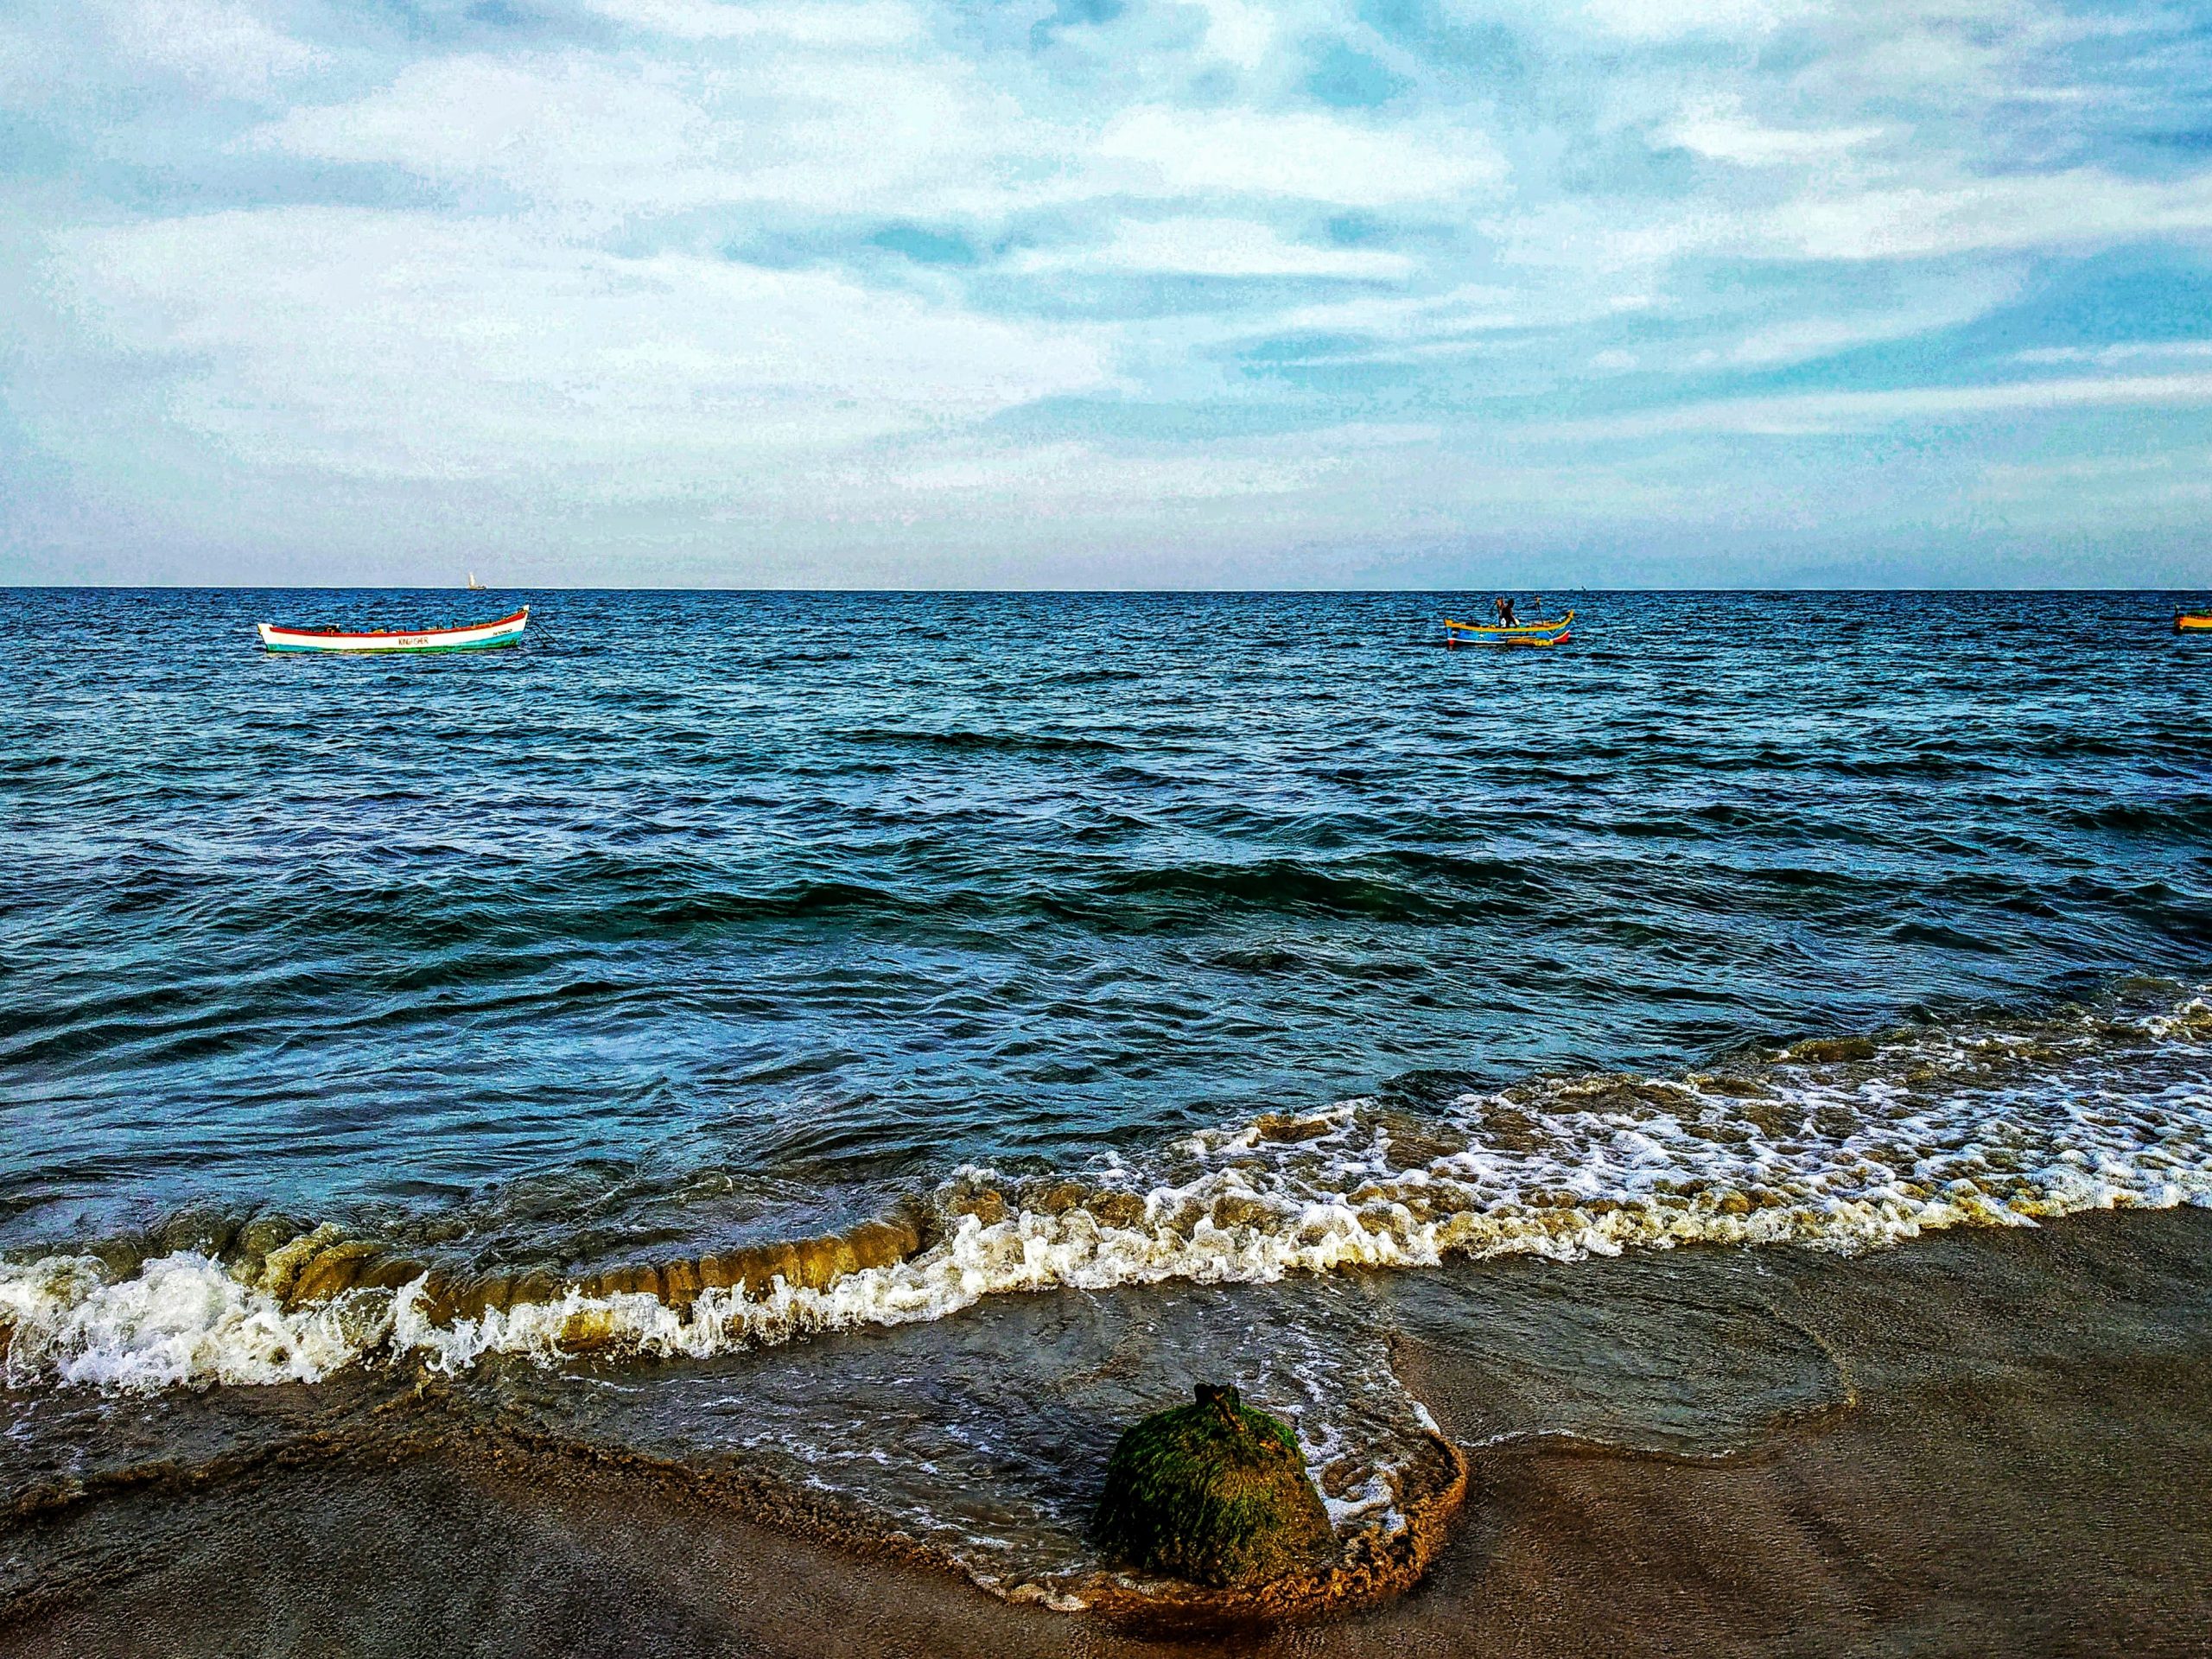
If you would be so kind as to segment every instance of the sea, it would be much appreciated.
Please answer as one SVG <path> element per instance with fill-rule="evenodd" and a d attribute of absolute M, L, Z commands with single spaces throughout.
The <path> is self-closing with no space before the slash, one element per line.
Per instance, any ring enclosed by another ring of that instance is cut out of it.
<path fill-rule="evenodd" d="M 1125 1423 L 1211 1379 L 1293 1421 L 1343 1536 L 1402 1527 L 1401 1469 L 1435 1422 L 1392 1366 L 1406 1288 L 1457 1263 L 1512 1264 L 1490 1337 L 1560 1322 L 1677 1251 L 1830 1273 L 1942 1229 L 2036 1227 L 2076 1211 L 2212 1205 L 2212 637 L 2177 636 L 2168 594 L 1565 593 L 1521 600 L 1522 615 L 1574 613 L 1554 649 L 1449 648 L 1443 618 L 1485 618 L 1488 594 L 1032 594 L 10 589 L 0 594 L 0 1476 L 17 1513 L 278 1444 L 369 1442 L 407 1401 L 416 1433 L 527 1435 L 714 1478 L 820 1531 L 890 1542 L 1006 1598 L 1078 1609 L 1107 1570 L 1084 1522 L 1099 1465 Z M 1623 1370 L 1605 1386 L 1536 1389 L 1500 1433 L 1577 1433 L 1721 1450 L 1840 1385 L 1794 1335 L 1751 1345 L 1713 1325 L 1713 1354 L 1780 1356 L 1736 1393 Z M 385 658 L 264 655 L 252 624 L 431 626 L 527 605 L 526 643 L 509 652 Z"/>

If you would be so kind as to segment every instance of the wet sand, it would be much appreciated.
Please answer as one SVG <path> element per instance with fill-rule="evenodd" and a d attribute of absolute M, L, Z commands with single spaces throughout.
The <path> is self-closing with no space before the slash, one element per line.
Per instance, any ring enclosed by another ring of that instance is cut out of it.
<path fill-rule="evenodd" d="M 2187 1211 L 2076 1216 L 2036 1230 L 1951 1231 L 1853 1261 L 1792 1250 L 1702 1250 L 1562 1265 L 1520 1260 L 1374 1276 L 1399 1331 L 1391 1350 L 1400 1375 L 1473 1462 L 1472 1497 L 1423 1585 L 1398 1601 L 1333 1622 L 1176 1642 L 1143 1641 L 1085 1617 L 1008 1605 L 928 1567 L 822 1545 L 696 1482 L 483 1437 L 393 1440 L 373 1458 L 309 1437 L 251 1466 L 151 1473 L 129 1488 L 18 1518 L 0 1536 L 8 1602 L 0 1655 L 1170 1655 L 1175 1652 L 1333 1655 L 2202 1653 L 2212 1600 L 2212 1212 Z"/>
<path fill-rule="evenodd" d="M 1483 1458 L 1469 1527 L 1426 1589 L 1442 1623 L 1465 1621 L 1465 1650 L 1500 1653 L 2203 1653 L 2212 1613 L 2212 1214 L 2077 1217 L 2032 1232 L 1950 1233 L 1853 1264 L 1776 1262 L 1788 1295 L 1777 1298 L 1847 1365 L 1857 1402 L 1831 1422 L 1811 1422 L 1739 1459 L 1711 1465 L 1538 1450 Z M 1404 1368 L 1450 1432 L 1475 1408 L 1447 1352 Z M 1344 1651 L 1447 1651 L 1452 1644 L 1416 1641 Z"/>

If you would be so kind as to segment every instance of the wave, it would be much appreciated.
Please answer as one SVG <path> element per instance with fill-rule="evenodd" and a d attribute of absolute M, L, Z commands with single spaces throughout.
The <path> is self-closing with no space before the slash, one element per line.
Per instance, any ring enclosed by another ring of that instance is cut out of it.
<path fill-rule="evenodd" d="M 1543 1077 L 1421 1111 L 1365 1098 L 1202 1131 L 1135 1162 L 1108 1153 L 1076 1173 L 1015 1177 L 976 1166 L 846 1231 L 567 1274 L 534 1268 L 466 1272 L 430 1249 L 266 1217 L 245 1224 L 204 1215 L 151 1241 L 48 1254 L 0 1268 L 0 1349 L 7 1379 L 133 1391 L 314 1380 L 377 1355 L 411 1357 L 433 1371 L 459 1373 L 490 1353 L 555 1359 L 594 1351 L 699 1357 L 847 1328 L 944 1319 L 994 1294 L 1166 1282 L 1261 1282 L 1349 1268 L 1421 1268 L 1457 1255 L 1572 1257 L 1692 1245 L 1798 1246 L 1848 1254 L 1952 1225 L 2018 1225 L 2090 1208 L 2212 1205 L 2212 1003 L 2201 995 L 2145 1014 L 2082 1008 L 2039 1020 L 1978 1020 L 1808 1042 L 1670 1077 L 1605 1073 Z"/>
<path fill-rule="evenodd" d="M 852 744 L 906 746 L 955 751 L 973 750 L 1043 755 L 1121 755 L 1128 752 L 1128 745 L 1109 739 L 1055 733 L 958 729 L 932 730 L 895 728 L 859 728 L 833 733 L 837 740 Z"/>

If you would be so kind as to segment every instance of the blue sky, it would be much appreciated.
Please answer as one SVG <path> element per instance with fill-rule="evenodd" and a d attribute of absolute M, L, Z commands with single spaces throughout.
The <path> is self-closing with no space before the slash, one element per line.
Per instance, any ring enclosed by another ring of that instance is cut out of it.
<path fill-rule="evenodd" d="M 1993 0 L 12 0 L 0 14 L 0 582 L 452 582 L 464 566 L 505 583 L 934 586 L 2189 585 L 2212 582 L 2212 23 L 2203 8 Z"/>

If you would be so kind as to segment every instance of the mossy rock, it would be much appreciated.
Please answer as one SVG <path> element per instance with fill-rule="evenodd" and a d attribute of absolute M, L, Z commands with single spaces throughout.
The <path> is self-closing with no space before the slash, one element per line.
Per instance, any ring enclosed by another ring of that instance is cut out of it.
<path fill-rule="evenodd" d="M 1243 1406 L 1236 1389 L 1198 1386 L 1196 1403 L 1150 1415 L 1124 1433 L 1110 1459 L 1096 1519 L 1096 1534 L 1103 1546 L 1147 1570 L 1214 1587 L 1248 1586 L 1326 1567 L 1336 1549 L 1327 1513 L 1306 1470 L 1293 1430 L 1277 1419 Z"/>

